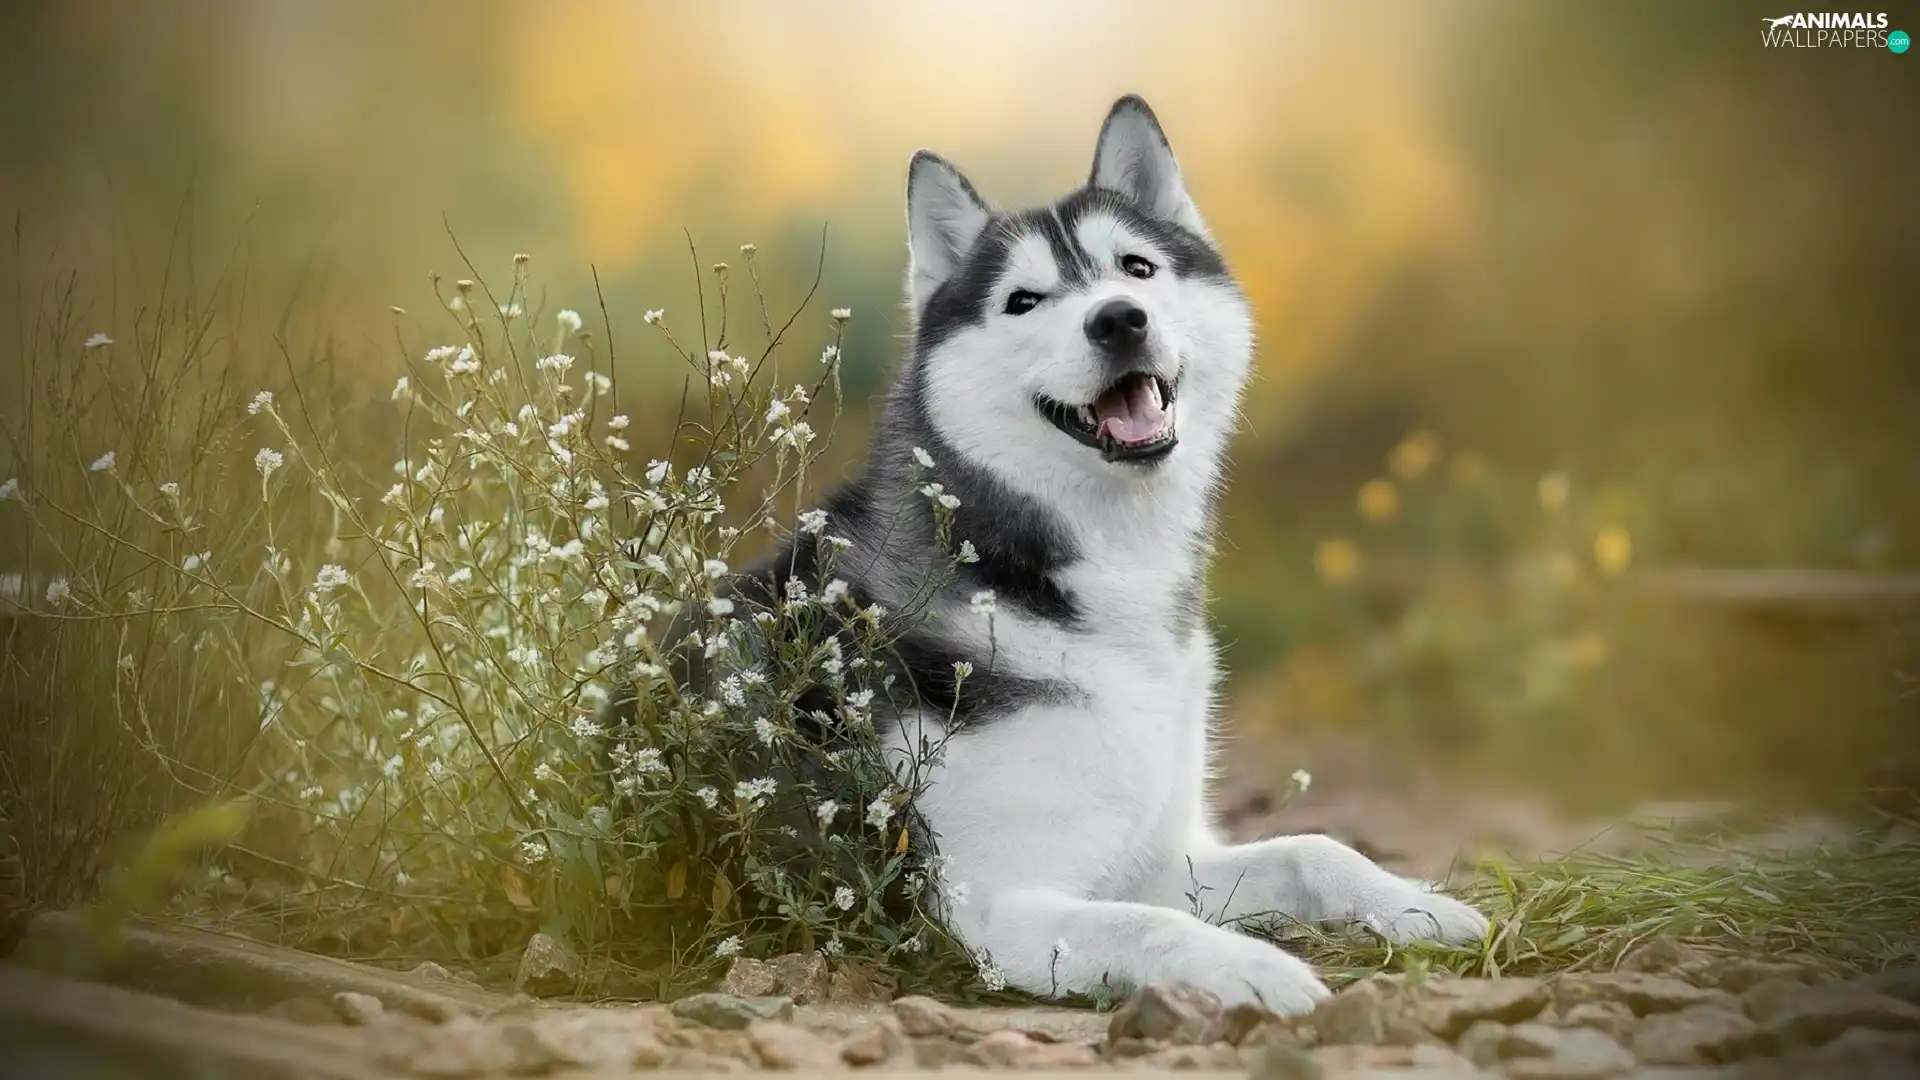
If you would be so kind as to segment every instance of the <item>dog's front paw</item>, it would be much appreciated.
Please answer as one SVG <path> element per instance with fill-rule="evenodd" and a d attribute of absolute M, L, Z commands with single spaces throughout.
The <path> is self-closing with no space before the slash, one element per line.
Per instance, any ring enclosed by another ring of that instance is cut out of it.
<path fill-rule="evenodd" d="M 1273 945 L 1250 937 L 1236 935 L 1210 939 L 1202 946 L 1189 946 L 1169 959 L 1155 981 L 1192 983 L 1213 993 L 1226 1005 L 1255 1004 L 1282 1015 L 1298 1015 L 1310 1012 L 1331 993 L 1308 964 Z"/>
<path fill-rule="evenodd" d="M 1396 889 L 1385 900 L 1363 915 L 1360 921 L 1382 937 L 1395 944 L 1405 944 L 1416 941 L 1431 941 L 1446 944 L 1467 944 L 1483 941 L 1490 925 L 1489 919 L 1473 907 L 1415 883 L 1409 883 L 1402 889 Z"/>

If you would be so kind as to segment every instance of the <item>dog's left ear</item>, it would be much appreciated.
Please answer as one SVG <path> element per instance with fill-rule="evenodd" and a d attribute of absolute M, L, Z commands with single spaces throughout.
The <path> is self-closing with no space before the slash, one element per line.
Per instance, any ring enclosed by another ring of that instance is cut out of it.
<path fill-rule="evenodd" d="M 1150 215 L 1181 226 L 1205 237 L 1206 228 L 1185 188 L 1178 165 L 1163 130 L 1146 102 L 1137 95 L 1127 95 L 1116 102 L 1101 129 L 1089 184 L 1128 195 Z"/>

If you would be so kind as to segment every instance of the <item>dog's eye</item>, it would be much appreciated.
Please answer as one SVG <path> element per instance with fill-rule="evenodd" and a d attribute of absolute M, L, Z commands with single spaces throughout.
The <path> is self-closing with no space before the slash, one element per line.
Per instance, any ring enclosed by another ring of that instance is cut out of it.
<path fill-rule="evenodd" d="M 1142 279 L 1151 278 L 1158 271 L 1155 264 L 1144 258 L 1134 255 L 1127 255 L 1122 257 L 1120 261 L 1123 271 L 1133 277 Z"/>
<path fill-rule="evenodd" d="M 1006 314 L 1017 316 L 1032 310 L 1044 299 L 1040 294 L 1025 290 L 1017 290 L 1008 297 L 1004 310 Z"/>

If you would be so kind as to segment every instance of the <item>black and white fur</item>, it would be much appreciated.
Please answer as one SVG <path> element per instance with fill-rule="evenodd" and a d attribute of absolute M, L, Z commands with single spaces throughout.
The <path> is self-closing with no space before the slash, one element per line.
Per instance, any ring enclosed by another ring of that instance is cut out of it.
<path fill-rule="evenodd" d="M 959 498 L 953 533 L 979 553 L 897 651 L 923 705 L 882 732 L 891 750 L 907 757 L 956 726 L 917 806 L 937 841 L 950 928 L 1002 969 L 1010 986 L 1038 994 L 1123 993 L 1149 982 L 1196 982 L 1230 1002 L 1256 1001 L 1282 1013 L 1308 1010 L 1328 992 L 1309 966 L 1273 945 L 1220 924 L 1259 918 L 1361 922 L 1392 940 L 1478 940 L 1488 921 L 1472 908 L 1391 873 L 1330 838 L 1310 834 L 1229 847 L 1212 832 L 1204 799 L 1218 667 L 1202 609 L 1215 495 L 1254 345 L 1250 311 L 1188 194 L 1161 126 L 1140 98 L 1118 101 L 1102 127 L 1088 184 L 1050 206 L 1012 214 L 991 209 L 953 166 L 926 150 L 913 156 L 906 183 L 913 349 L 887 399 L 863 475 L 826 501 L 830 532 L 853 541 L 834 569 L 861 602 L 897 607 L 946 562 L 909 473 L 918 447 L 935 462 L 920 478 Z M 1108 454 L 1056 423 L 1048 408 L 1088 404 L 1124 375 L 1151 375 L 1171 395 L 1174 444 L 1138 457 Z M 792 574 L 818 593 L 816 539 L 805 534 L 770 561 L 756 585 L 774 597 Z M 1145 313 L 1128 348 L 1096 344 L 1091 315 L 1114 300 Z M 991 623 L 969 600 L 989 589 L 997 601 Z M 956 704 L 954 661 L 973 664 Z"/>

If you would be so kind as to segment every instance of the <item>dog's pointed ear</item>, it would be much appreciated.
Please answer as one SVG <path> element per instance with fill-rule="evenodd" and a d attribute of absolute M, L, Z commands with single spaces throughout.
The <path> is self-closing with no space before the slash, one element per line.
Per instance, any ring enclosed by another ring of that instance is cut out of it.
<path fill-rule="evenodd" d="M 1180 225 L 1200 235 L 1207 236 L 1205 226 L 1185 188 L 1180 170 L 1163 130 L 1146 102 L 1137 95 L 1128 95 L 1116 101 L 1103 125 L 1096 148 L 1090 184 L 1129 196 L 1151 216 Z"/>
<path fill-rule="evenodd" d="M 960 171 L 934 153 L 924 149 L 916 152 L 909 165 L 906 192 L 908 239 L 910 259 L 909 289 L 914 311 L 919 311 L 934 292 L 955 273 L 990 219 L 990 210 Z"/>

